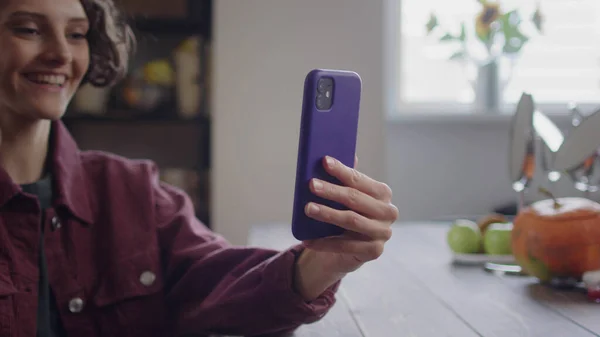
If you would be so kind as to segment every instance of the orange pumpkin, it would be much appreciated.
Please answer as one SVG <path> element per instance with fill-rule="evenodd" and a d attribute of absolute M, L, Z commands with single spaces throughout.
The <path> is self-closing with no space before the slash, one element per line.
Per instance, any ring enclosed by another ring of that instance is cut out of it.
<path fill-rule="evenodd" d="M 556 277 L 573 277 L 579 280 L 585 271 L 600 270 L 600 204 L 585 198 L 569 197 L 571 198 L 547 199 L 536 202 L 525 208 L 518 213 L 513 222 L 512 241 L 512 248 L 515 259 L 525 272 L 538 278 L 542 281 L 548 281 Z"/>

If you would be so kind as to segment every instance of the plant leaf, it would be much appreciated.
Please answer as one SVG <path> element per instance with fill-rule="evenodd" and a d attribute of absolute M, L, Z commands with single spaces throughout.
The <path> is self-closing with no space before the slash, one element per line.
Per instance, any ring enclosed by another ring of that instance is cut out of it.
<path fill-rule="evenodd" d="M 433 13 L 431 13 L 428 21 L 426 24 L 426 26 L 427 34 L 431 33 L 438 25 L 438 21 L 437 16 Z"/>
<path fill-rule="evenodd" d="M 461 31 L 459 39 L 460 41 L 464 42 L 466 38 L 466 29 L 464 21 L 461 25 Z"/>
<path fill-rule="evenodd" d="M 464 51 L 457 51 L 451 55 L 449 59 L 452 60 L 458 60 L 466 58 L 464 57 L 466 56 Z"/>
<path fill-rule="evenodd" d="M 511 54 L 518 53 L 526 43 L 529 40 L 526 38 L 522 38 L 514 37 L 507 41 L 503 47 L 503 51 L 504 53 Z"/>
<path fill-rule="evenodd" d="M 520 20 L 516 21 L 518 23 L 513 23 L 510 19 L 515 11 L 512 11 L 507 13 L 500 18 L 502 25 L 502 31 L 504 35 L 505 39 L 505 43 L 503 47 L 503 52 L 510 54 L 519 52 L 529 39 L 527 36 L 522 33 L 519 26 Z"/>
<path fill-rule="evenodd" d="M 522 21 L 521 17 L 517 11 L 518 10 L 512 10 L 502 15 L 501 20 L 503 23 L 506 22 L 513 26 L 518 26 Z"/>
<path fill-rule="evenodd" d="M 532 17 L 532 21 L 538 31 L 538 32 L 543 33 L 543 27 L 544 19 L 539 8 L 537 8 L 534 13 Z"/>
<path fill-rule="evenodd" d="M 439 41 L 451 41 L 458 40 L 458 38 L 448 33 L 447 33 L 439 39 L 441 40 Z"/>

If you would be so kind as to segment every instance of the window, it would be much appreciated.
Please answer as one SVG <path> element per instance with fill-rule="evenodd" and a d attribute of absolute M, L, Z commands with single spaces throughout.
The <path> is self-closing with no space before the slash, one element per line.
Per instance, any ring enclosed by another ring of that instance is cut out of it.
<path fill-rule="evenodd" d="M 600 102 L 600 0 L 499 0 L 501 12 L 518 9 L 525 25 L 522 30 L 529 38 L 511 72 L 502 67 L 501 77 L 511 76 L 503 94 L 504 103 L 515 104 L 524 90 L 533 94 L 536 102 L 543 104 L 565 104 L 571 101 L 580 103 L 595 104 Z M 459 62 L 453 62 L 448 59 L 455 51 L 450 44 L 439 42 L 439 38 L 446 30 L 459 35 L 461 21 L 472 24 L 481 7 L 477 0 L 400 0 L 400 13 L 398 41 L 400 46 L 398 50 L 400 63 L 397 67 L 396 92 L 396 107 L 443 104 L 465 106 L 473 100 L 474 95 L 469 80 L 470 72 Z M 536 31 L 534 25 L 528 23 L 538 4 L 543 17 L 543 30 L 541 34 Z M 436 14 L 441 30 L 435 30 L 428 36 L 425 26 L 432 12 Z M 467 39 L 471 38 L 471 30 L 467 27 Z"/>

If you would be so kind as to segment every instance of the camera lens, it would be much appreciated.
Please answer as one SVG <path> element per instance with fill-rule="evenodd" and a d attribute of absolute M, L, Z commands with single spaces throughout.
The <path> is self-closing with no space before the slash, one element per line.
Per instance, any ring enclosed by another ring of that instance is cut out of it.
<path fill-rule="evenodd" d="M 318 109 L 322 111 L 331 109 L 332 103 L 332 97 L 334 89 L 334 83 L 332 77 L 323 77 L 318 80 L 317 85 L 316 99 L 315 104 Z"/>
<path fill-rule="evenodd" d="M 323 109 L 323 108 L 325 104 L 325 98 L 323 96 L 319 95 L 316 100 L 316 105 L 318 109 Z"/>
<path fill-rule="evenodd" d="M 332 87 L 333 83 L 332 79 L 330 78 L 320 78 L 318 82 L 318 86 L 317 88 L 318 92 L 323 93 L 327 91 Z"/>

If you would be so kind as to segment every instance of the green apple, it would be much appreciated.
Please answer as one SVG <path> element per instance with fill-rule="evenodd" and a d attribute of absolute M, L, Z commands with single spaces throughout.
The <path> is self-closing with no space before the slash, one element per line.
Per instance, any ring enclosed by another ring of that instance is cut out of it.
<path fill-rule="evenodd" d="M 508 222 L 506 223 L 494 223 L 490 225 L 484 235 L 483 240 L 484 250 L 487 254 L 496 255 L 508 255 L 512 254 L 512 246 L 511 235 L 513 227 L 513 222 Z"/>
<path fill-rule="evenodd" d="M 456 253 L 467 254 L 479 252 L 481 245 L 482 235 L 480 230 L 476 223 L 469 220 L 459 219 L 454 222 L 447 234 L 447 242 L 451 250 Z"/>

